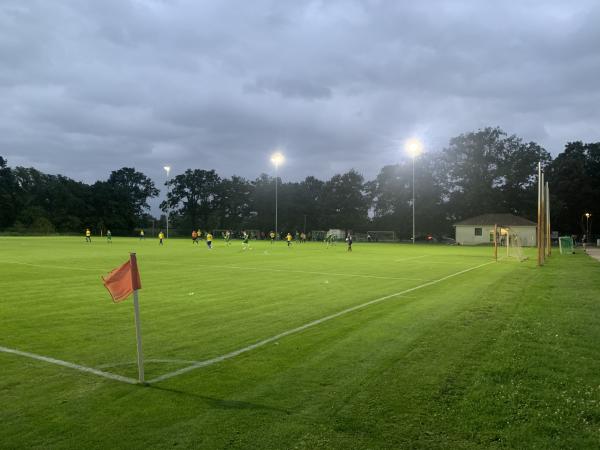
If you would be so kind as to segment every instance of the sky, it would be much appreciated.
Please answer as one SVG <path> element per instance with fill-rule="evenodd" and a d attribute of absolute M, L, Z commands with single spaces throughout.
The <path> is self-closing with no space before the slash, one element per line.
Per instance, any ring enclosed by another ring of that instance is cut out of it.
<path fill-rule="evenodd" d="M 163 186 L 165 165 L 171 165 L 171 176 L 190 168 L 214 169 L 222 176 L 239 175 L 251 179 L 274 171 L 269 155 L 278 149 L 287 157 L 278 174 L 285 180 L 299 180 L 311 175 L 324 179 L 353 168 L 371 180 L 383 166 L 407 158 L 402 146 L 410 137 L 419 137 L 430 155 L 442 149 L 454 135 L 496 125 L 529 141 L 535 141 L 556 156 L 570 140 L 600 141 L 600 1 L 555 0 L 485 1 L 324 1 L 74 0 L 0 0 L 0 154 L 13 166 L 31 166 L 48 173 L 58 173 L 86 182 L 102 180 L 119 167 L 135 167 Z"/>

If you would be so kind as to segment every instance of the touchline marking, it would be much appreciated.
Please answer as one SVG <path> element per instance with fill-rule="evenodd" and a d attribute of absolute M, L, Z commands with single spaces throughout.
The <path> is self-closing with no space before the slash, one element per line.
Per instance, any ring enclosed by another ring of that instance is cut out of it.
<path fill-rule="evenodd" d="M 494 263 L 496 261 L 492 261 L 470 268 L 466 269 L 430 282 L 392 294 L 381 297 L 356 306 L 351 307 L 300 326 L 265 339 L 248 346 L 214 358 L 197 362 L 187 367 L 160 376 L 148 381 L 149 384 L 160 382 L 191 371 L 199 368 L 208 366 L 237 356 L 263 346 L 287 336 L 303 331 L 309 328 L 349 313 L 386 300 L 426 287 L 436 284 L 451 278 Z"/>
<path fill-rule="evenodd" d="M 37 360 L 77 370 L 88 373 L 91 373 L 106 378 L 130 384 L 138 384 L 138 380 L 103 371 L 69 362 L 53 358 L 13 349 L 0 346 L 0 352 L 8 353 L 26 357 Z"/>
<path fill-rule="evenodd" d="M 22 262 L 10 261 L 0 261 L 0 263 L 8 264 L 12 264 L 23 265 L 34 267 L 50 269 L 61 269 L 70 270 L 91 271 L 105 271 L 105 269 L 88 268 L 74 267 L 61 266 L 53 265 L 42 265 Z"/>

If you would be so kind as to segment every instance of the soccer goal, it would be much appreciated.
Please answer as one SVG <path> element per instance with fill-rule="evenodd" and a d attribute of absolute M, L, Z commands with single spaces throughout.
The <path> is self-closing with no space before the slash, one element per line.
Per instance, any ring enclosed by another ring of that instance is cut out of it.
<path fill-rule="evenodd" d="M 260 230 L 252 230 L 248 229 L 250 230 L 245 230 L 248 235 L 252 240 L 256 240 L 261 238 L 261 235 Z"/>
<path fill-rule="evenodd" d="M 524 254 L 521 240 L 520 236 L 509 228 L 501 228 L 502 240 L 506 247 L 506 257 L 520 261 L 524 261 L 528 258 Z"/>
<path fill-rule="evenodd" d="M 225 237 L 225 233 L 229 230 L 225 229 L 214 229 L 212 235 L 213 233 L 214 238 L 219 239 L 224 239 Z M 233 236 L 233 233 L 232 234 Z"/>
<path fill-rule="evenodd" d="M 574 245 L 573 240 L 571 236 L 565 236 L 563 237 L 559 237 L 558 242 L 559 240 L 559 248 L 560 254 L 573 254 L 574 252 Z"/>
<path fill-rule="evenodd" d="M 314 230 L 312 231 L 311 232 L 311 240 L 314 241 L 324 241 L 327 233 L 325 230 Z"/>
<path fill-rule="evenodd" d="M 367 231 L 367 240 L 371 242 L 394 242 L 397 240 L 395 231 Z"/>

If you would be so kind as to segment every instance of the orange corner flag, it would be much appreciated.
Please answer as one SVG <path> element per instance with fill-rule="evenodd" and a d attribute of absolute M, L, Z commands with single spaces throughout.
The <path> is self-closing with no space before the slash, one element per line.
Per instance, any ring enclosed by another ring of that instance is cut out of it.
<path fill-rule="evenodd" d="M 119 267 L 110 272 L 106 277 L 102 277 L 103 283 L 109 292 L 114 302 L 119 302 L 124 300 L 136 290 L 141 289 L 141 282 L 137 264 L 136 253 L 130 253 L 130 260 Z"/>

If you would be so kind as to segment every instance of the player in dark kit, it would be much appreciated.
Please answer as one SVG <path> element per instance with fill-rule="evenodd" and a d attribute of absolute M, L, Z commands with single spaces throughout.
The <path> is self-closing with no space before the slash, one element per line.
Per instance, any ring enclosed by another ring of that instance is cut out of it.
<path fill-rule="evenodd" d="M 346 238 L 346 241 L 348 246 L 347 251 L 352 252 L 352 238 L 351 234 L 348 234 Z"/>

